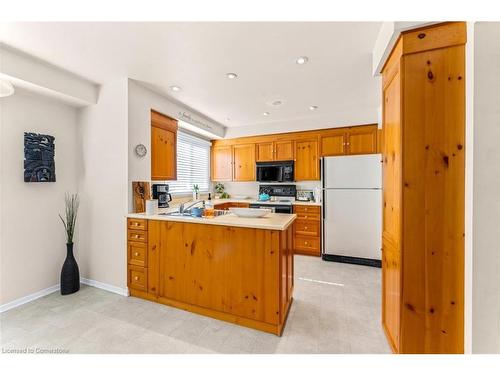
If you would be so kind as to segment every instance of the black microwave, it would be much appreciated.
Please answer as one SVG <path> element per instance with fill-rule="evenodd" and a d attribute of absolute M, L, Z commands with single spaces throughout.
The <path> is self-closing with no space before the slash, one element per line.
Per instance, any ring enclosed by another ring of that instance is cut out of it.
<path fill-rule="evenodd" d="M 257 181 L 262 182 L 294 182 L 294 161 L 282 161 L 280 162 L 256 162 L 256 171 Z"/>

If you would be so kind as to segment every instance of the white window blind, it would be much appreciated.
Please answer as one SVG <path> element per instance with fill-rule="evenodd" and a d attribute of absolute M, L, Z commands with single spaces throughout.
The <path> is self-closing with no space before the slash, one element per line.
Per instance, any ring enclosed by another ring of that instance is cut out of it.
<path fill-rule="evenodd" d="M 183 131 L 179 130 L 177 134 L 177 181 L 168 181 L 169 187 L 169 191 L 173 194 L 181 194 L 192 193 L 194 184 L 198 184 L 201 192 L 208 192 L 210 181 L 210 142 Z"/>

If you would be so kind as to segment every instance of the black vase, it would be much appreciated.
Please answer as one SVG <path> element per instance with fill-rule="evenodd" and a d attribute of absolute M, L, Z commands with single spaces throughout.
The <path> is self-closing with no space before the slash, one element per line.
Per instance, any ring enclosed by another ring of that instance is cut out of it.
<path fill-rule="evenodd" d="M 62 295 L 68 295 L 77 292 L 80 288 L 80 283 L 79 268 L 73 253 L 73 243 L 67 245 L 67 256 L 63 265 L 61 272 L 60 286 L 60 290 Z"/>

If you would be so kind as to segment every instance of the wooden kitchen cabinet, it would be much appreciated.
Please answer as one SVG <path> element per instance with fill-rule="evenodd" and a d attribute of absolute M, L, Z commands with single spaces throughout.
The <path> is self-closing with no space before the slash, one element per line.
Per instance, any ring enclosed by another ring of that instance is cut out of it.
<path fill-rule="evenodd" d="M 294 149 L 292 140 L 282 140 L 284 141 L 265 142 L 256 144 L 256 161 L 260 162 L 273 161 L 279 161 L 294 160 Z"/>
<path fill-rule="evenodd" d="M 293 205 L 293 212 L 297 215 L 297 219 L 293 225 L 293 230 L 294 238 L 293 242 L 294 246 L 294 253 L 304 255 L 321 256 L 320 237 L 321 209 L 319 206 L 303 205 Z"/>
<path fill-rule="evenodd" d="M 346 154 L 347 133 L 344 128 L 330 130 L 321 136 L 321 156 L 337 156 Z"/>
<path fill-rule="evenodd" d="M 372 154 L 377 153 L 377 135 L 378 135 L 376 126 L 372 126 L 368 127 L 359 127 L 355 129 L 351 128 L 347 134 L 347 149 L 346 153 L 350 155 L 367 154 Z"/>
<path fill-rule="evenodd" d="M 166 116 L 151 109 L 151 180 L 177 180 L 177 155 L 176 151 L 177 147 L 177 121 Z"/>
<path fill-rule="evenodd" d="M 320 180 L 320 168 L 319 157 L 324 156 L 334 156 L 378 153 L 380 145 L 378 139 L 377 124 L 369 124 L 337 128 L 246 137 L 213 141 L 211 153 L 212 161 L 212 181 L 255 181 L 256 162 L 284 161 L 295 160 L 295 181 Z"/>
<path fill-rule="evenodd" d="M 233 177 L 233 146 L 218 146 L 212 148 L 211 153 L 211 177 L 212 181 L 231 181 Z"/>
<path fill-rule="evenodd" d="M 317 137 L 313 139 L 303 139 L 295 141 L 295 168 L 294 172 L 296 181 L 313 180 L 320 180 L 319 160 L 318 143 Z"/>
<path fill-rule="evenodd" d="M 464 353 L 464 302 L 465 162 L 465 60 L 466 22 L 450 22 L 405 32 L 401 35 L 382 71 L 383 129 L 382 135 L 383 181 L 382 267 L 382 325 L 393 351 L 398 353 L 441 354 Z"/>
<path fill-rule="evenodd" d="M 256 146 L 256 161 L 258 162 L 262 162 L 273 161 L 274 159 L 274 143 L 272 142 L 266 142 L 262 143 L 257 143 Z"/>
<path fill-rule="evenodd" d="M 255 181 L 256 177 L 255 145 L 256 144 L 246 144 L 242 145 L 237 145 L 233 146 L 233 181 Z"/>
<path fill-rule="evenodd" d="M 286 141 L 278 141 L 274 142 L 274 160 L 279 161 L 293 160 L 294 158 L 294 146 L 293 141 L 289 140 L 284 140 Z"/>
<path fill-rule="evenodd" d="M 377 144 L 378 136 L 377 125 L 367 125 L 354 127 L 331 129 L 326 131 L 320 136 L 321 142 L 321 156 L 336 156 L 347 155 L 370 154 L 378 153 Z"/>

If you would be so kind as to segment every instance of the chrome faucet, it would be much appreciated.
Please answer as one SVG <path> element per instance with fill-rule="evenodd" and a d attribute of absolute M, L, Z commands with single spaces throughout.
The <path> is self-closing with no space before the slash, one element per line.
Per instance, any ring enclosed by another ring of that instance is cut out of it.
<path fill-rule="evenodd" d="M 200 203 L 203 203 L 204 206 L 205 202 L 204 200 L 199 200 L 194 202 L 193 202 L 189 204 L 186 207 L 184 203 L 181 203 L 179 207 L 179 213 L 182 214 L 189 209 Z"/>

